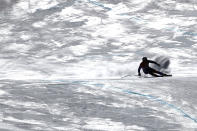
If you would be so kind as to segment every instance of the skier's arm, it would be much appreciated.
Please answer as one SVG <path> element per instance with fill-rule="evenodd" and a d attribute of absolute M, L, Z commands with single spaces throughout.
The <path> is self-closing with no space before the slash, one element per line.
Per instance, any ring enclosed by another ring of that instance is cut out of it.
<path fill-rule="evenodd" d="M 150 63 L 153 63 L 157 65 L 158 66 L 159 66 L 161 65 L 157 63 L 157 62 L 149 60 Z"/>
<path fill-rule="evenodd" d="M 141 76 L 140 69 L 141 71 L 141 63 L 138 69 L 138 76 Z"/>

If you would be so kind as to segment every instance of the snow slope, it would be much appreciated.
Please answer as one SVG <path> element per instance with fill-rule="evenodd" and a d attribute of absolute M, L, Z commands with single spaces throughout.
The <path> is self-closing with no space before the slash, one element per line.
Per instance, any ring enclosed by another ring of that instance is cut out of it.
<path fill-rule="evenodd" d="M 11 9 L 9 8 L 1 13 L 1 44 L 1 73 L 0 77 L 3 79 L 37 79 L 38 77 L 41 79 L 49 78 L 53 79 L 65 77 L 68 78 L 89 78 L 112 77 L 118 77 L 127 73 L 136 73 L 137 66 L 143 55 L 152 58 L 158 55 L 166 56 L 171 59 L 171 67 L 174 74 L 179 75 L 196 76 L 196 61 L 196 40 L 197 36 L 196 27 L 196 6 L 195 1 L 187 2 L 182 1 L 178 2 L 168 0 L 164 1 L 152 0 L 148 1 L 138 0 L 130 2 L 128 1 L 98 1 L 86 0 L 82 1 L 78 0 L 69 0 L 65 1 L 57 0 L 47 0 L 41 1 L 36 0 L 32 1 L 18 1 Z"/>
<path fill-rule="evenodd" d="M 0 3 L 0 42 L 1 40 L 0 51 L 0 120 L 1 130 L 70 130 L 100 130 L 121 131 L 144 130 L 152 131 L 155 130 L 182 130 L 187 131 L 197 130 L 196 124 L 197 114 L 196 92 L 197 52 L 197 27 L 196 23 L 197 19 L 197 2 L 194 0 L 131 0 L 56 0 L 2 0 Z M 159 78 L 155 79 L 151 78 L 143 79 L 136 77 L 138 65 L 144 55 L 153 60 L 159 56 L 170 59 L 170 70 L 173 75 L 173 78 Z M 120 78 L 128 74 L 132 76 L 124 79 Z"/>

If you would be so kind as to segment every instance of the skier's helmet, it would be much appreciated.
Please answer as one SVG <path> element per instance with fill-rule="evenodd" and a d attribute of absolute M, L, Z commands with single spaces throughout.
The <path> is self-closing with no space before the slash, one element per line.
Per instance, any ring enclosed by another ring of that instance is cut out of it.
<path fill-rule="evenodd" d="M 143 57 L 142 59 L 143 61 L 147 61 L 148 60 L 147 57 Z"/>

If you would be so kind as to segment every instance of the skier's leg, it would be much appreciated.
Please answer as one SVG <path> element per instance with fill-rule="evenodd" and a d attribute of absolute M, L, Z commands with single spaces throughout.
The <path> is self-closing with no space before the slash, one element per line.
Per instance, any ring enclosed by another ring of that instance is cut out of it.
<path fill-rule="evenodd" d="M 156 73 L 162 76 L 166 76 L 168 74 L 163 73 L 151 68 L 151 72 Z"/>
<path fill-rule="evenodd" d="M 160 77 L 160 76 L 155 74 L 152 72 L 149 73 L 149 74 L 155 77 Z"/>
<path fill-rule="evenodd" d="M 154 73 L 156 73 L 154 69 L 150 68 L 148 68 L 148 74 L 149 74 L 155 77 L 159 77 L 160 76 Z"/>
<path fill-rule="evenodd" d="M 155 77 L 161 77 L 159 75 L 152 73 L 154 72 L 149 72 L 149 74 Z"/>
<path fill-rule="evenodd" d="M 154 72 L 163 76 L 167 76 L 167 74 L 154 70 L 157 72 Z"/>

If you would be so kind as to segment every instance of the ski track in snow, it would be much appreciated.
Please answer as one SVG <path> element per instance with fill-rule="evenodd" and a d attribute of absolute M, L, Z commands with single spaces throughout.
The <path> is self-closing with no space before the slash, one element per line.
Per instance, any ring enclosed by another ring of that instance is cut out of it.
<path fill-rule="evenodd" d="M 150 95 L 143 94 L 141 93 L 135 92 L 129 90 L 123 91 L 123 92 L 130 94 L 138 95 L 144 97 L 148 98 L 148 99 L 156 101 L 164 105 L 170 106 L 169 107 L 174 109 L 182 114 L 183 116 L 192 120 L 196 123 L 197 123 L 197 119 L 192 117 L 186 113 L 181 109 L 172 104 L 169 104 L 169 103 L 154 96 Z"/>

